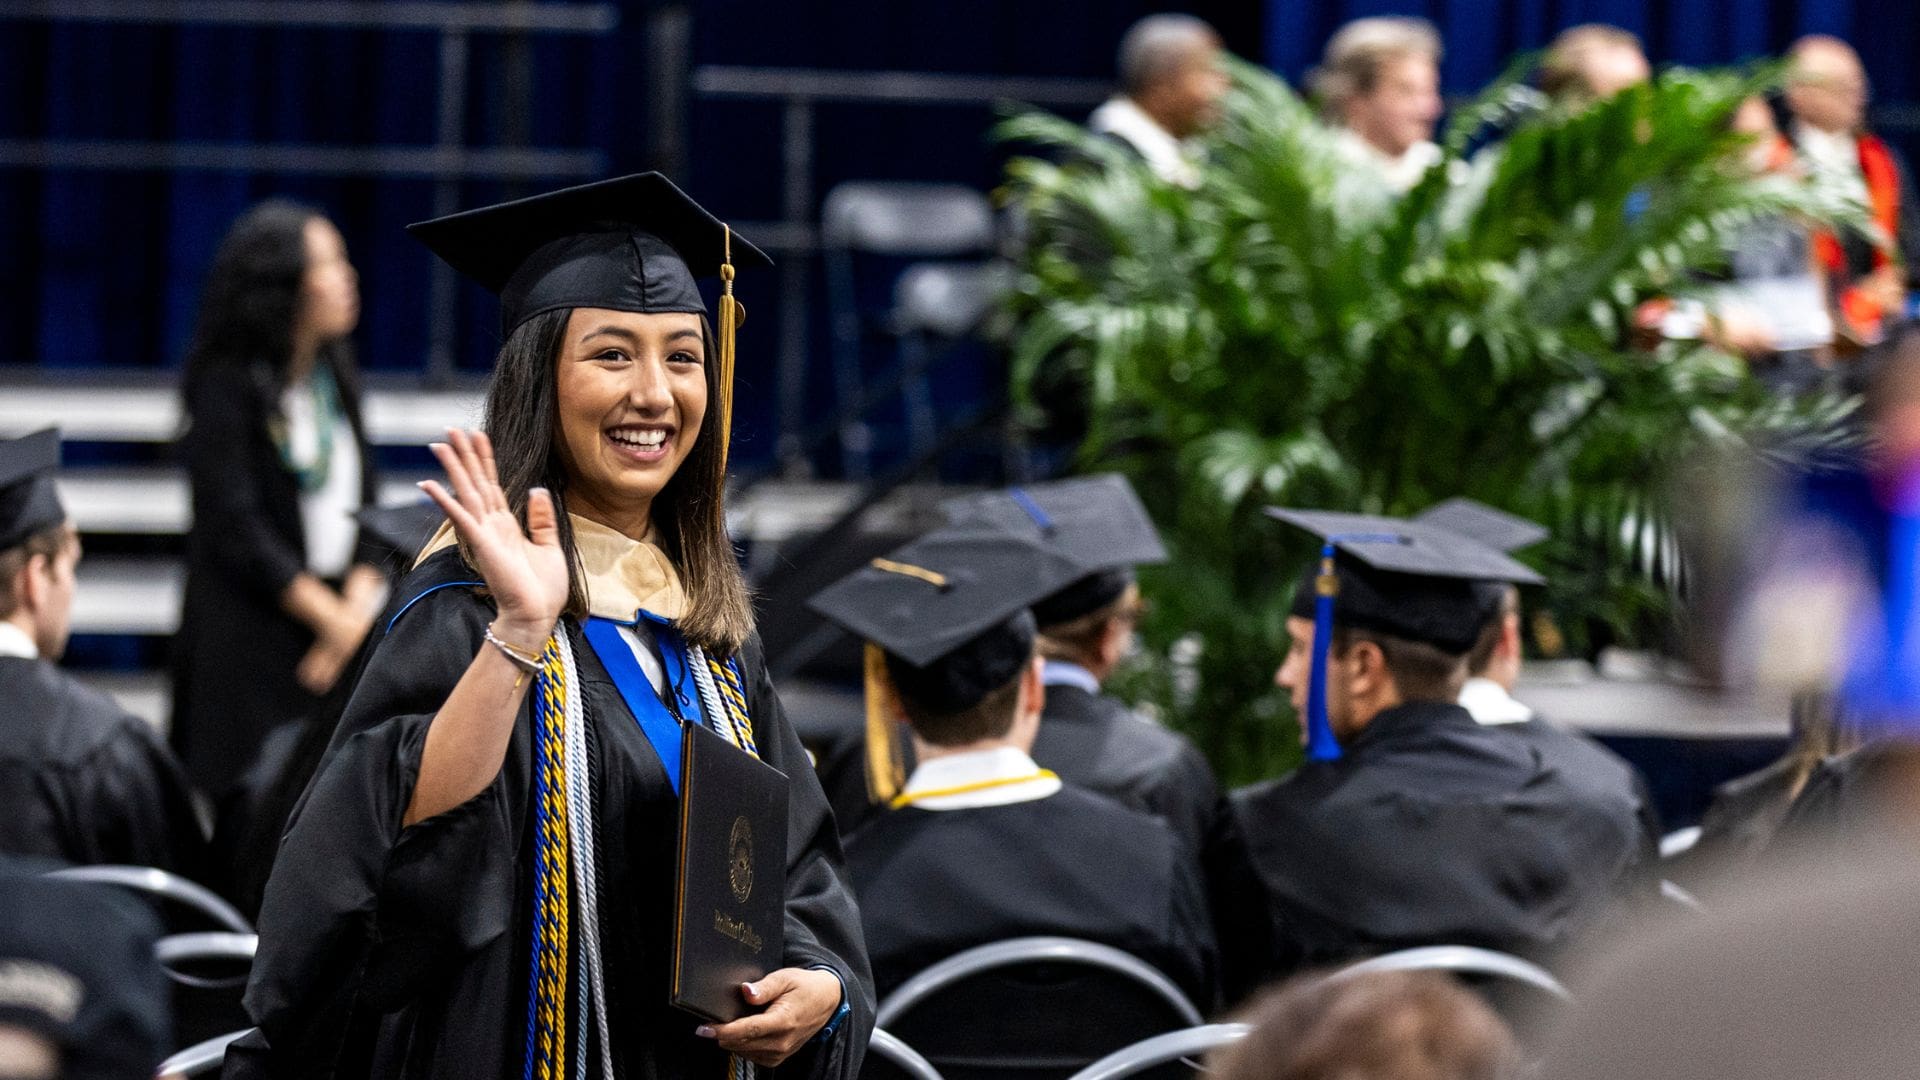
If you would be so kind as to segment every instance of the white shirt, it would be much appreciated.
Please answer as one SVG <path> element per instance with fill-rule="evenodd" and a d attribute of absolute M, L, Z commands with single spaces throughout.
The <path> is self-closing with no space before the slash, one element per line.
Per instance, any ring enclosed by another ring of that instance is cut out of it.
<path fill-rule="evenodd" d="M 300 508 L 306 553 L 306 568 L 319 577 L 337 577 L 345 573 L 352 561 L 357 526 L 352 515 L 361 509 L 362 463 L 352 427 L 343 412 L 333 415 L 331 455 L 326 478 L 318 489 L 300 494 Z M 320 448 L 318 407 L 310 382 L 304 380 L 287 388 L 280 401 L 287 426 L 288 458 L 302 468 L 317 464 Z"/>
<path fill-rule="evenodd" d="M 1484 677 L 1471 677 L 1464 683 L 1457 702 L 1468 711 L 1479 724 L 1488 726 L 1526 722 L 1534 718 L 1534 711 L 1528 706 L 1514 699 L 1499 683 Z"/>
<path fill-rule="evenodd" d="M 1156 175 L 1167 182 L 1186 188 L 1197 188 L 1200 179 L 1193 151 L 1186 143 L 1169 132 L 1129 98 L 1118 95 L 1100 106 L 1089 116 L 1088 127 L 1094 132 L 1118 137 L 1136 149 Z"/>
<path fill-rule="evenodd" d="M 0 621 L 0 656 L 30 659 L 38 659 L 40 655 L 35 642 L 26 632 L 16 625 L 7 621 Z"/>
<path fill-rule="evenodd" d="M 666 675 L 664 666 L 651 630 L 643 623 L 635 625 L 619 625 L 620 636 L 629 648 L 656 694 L 662 694 L 666 685 Z"/>
<path fill-rule="evenodd" d="M 1402 194 L 1410 190 L 1445 156 L 1439 146 L 1431 141 L 1421 141 L 1410 146 L 1398 156 L 1390 156 L 1349 129 L 1341 128 L 1336 135 L 1336 141 L 1343 155 L 1353 161 L 1371 166 L 1378 171 L 1393 191 Z"/>
<path fill-rule="evenodd" d="M 1830 132 L 1796 122 L 1793 126 L 1793 140 L 1803 160 L 1807 162 L 1817 177 L 1836 186 L 1836 190 L 1865 206 L 1870 200 L 1860 162 L 1858 140 L 1853 134 L 1846 132 Z"/>
<path fill-rule="evenodd" d="M 1049 687 L 1062 685 L 1076 687 L 1090 694 L 1098 694 L 1100 690 L 1099 680 L 1083 666 L 1065 660 L 1049 659 L 1043 662 L 1042 679 L 1043 685 Z"/>
<path fill-rule="evenodd" d="M 942 756 L 918 764 L 902 791 L 912 806 L 933 811 L 957 810 L 1013 804 L 1047 798 L 1061 790 L 1061 781 L 1055 776 L 1045 775 L 1029 755 L 1011 746 Z M 981 785 L 992 785 L 973 790 L 943 795 L 920 794 Z"/>

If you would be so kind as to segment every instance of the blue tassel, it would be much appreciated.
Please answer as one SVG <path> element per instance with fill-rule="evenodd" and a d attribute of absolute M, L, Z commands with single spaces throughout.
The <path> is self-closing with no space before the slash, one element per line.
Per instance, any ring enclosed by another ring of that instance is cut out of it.
<path fill-rule="evenodd" d="M 1308 738 L 1306 756 L 1311 761 L 1335 761 L 1343 755 L 1331 727 L 1327 710 L 1326 682 L 1333 632 L 1333 606 L 1339 582 L 1335 570 L 1335 543 L 1330 540 L 1323 545 L 1314 609 L 1314 637 L 1308 689 L 1306 722 Z"/>

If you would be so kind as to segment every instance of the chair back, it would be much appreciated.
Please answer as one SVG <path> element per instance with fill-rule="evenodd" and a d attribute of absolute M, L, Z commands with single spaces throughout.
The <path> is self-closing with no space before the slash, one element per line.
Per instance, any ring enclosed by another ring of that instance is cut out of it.
<path fill-rule="evenodd" d="M 1411 948 L 1385 954 L 1351 964 L 1332 973 L 1328 978 L 1337 979 L 1370 972 L 1395 971 L 1445 971 L 1458 975 L 1506 980 L 1538 990 L 1566 1002 L 1572 1002 L 1572 994 L 1545 968 L 1519 957 L 1493 950 L 1468 946 L 1443 945 Z"/>
<path fill-rule="evenodd" d="M 1107 945 L 1067 938 L 1034 936 L 981 946 L 950 957 L 906 981 L 880 1004 L 877 1024 L 914 1047 L 947 1080 L 1062 1080 L 1114 1051 L 1153 1035 L 1201 1024 L 1198 1012 L 1166 975 L 1136 957 Z"/>
<path fill-rule="evenodd" d="M 895 284 L 893 318 L 896 331 L 903 334 L 920 333 L 938 338 L 959 339 L 972 336 L 985 320 L 1006 284 L 1005 263 L 917 262 L 904 269 Z"/>
<path fill-rule="evenodd" d="M 210 890 L 186 878 L 155 868 L 104 864 L 71 867 L 49 872 L 46 876 L 58 879 L 109 884 L 134 891 L 148 898 L 182 907 L 210 921 L 225 931 L 241 934 L 252 934 L 255 928 L 236 908 Z"/>
<path fill-rule="evenodd" d="M 828 193 L 822 208 L 822 239 L 825 247 L 918 259 L 974 254 L 992 249 L 996 235 L 992 206 L 984 194 L 962 185 L 907 182 L 851 181 L 837 185 Z"/>
<path fill-rule="evenodd" d="M 162 1078 L 174 1076 L 192 1077 L 217 1074 L 223 1064 L 228 1046 L 250 1032 L 250 1027 L 225 1033 L 195 1044 L 168 1057 L 157 1069 L 156 1075 Z"/>
<path fill-rule="evenodd" d="M 885 1030 L 876 1028 L 873 1032 L 860 1075 L 861 1080 L 943 1080 L 937 1070 L 918 1053 Z"/>
<path fill-rule="evenodd" d="M 1148 1075 L 1161 1076 L 1192 1076 L 1197 1070 L 1197 1059 L 1245 1037 L 1252 1027 L 1243 1023 L 1223 1023 L 1198 1026 L 1151 1037 L 1110 1054 L 1075 1074 L 1070 1080 L 1120 1080 Z"/>

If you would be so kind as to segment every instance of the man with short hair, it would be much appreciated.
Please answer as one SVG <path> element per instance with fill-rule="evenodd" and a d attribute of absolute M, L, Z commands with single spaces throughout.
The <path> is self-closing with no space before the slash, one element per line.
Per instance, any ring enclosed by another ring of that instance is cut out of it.
<path fill-rule="evenodd" d="M 1111 472 L 951 498 L 940 509 L 952 524 L 987 523 L 1026 536 L 1076 562 L 1075 580 L 1033 604 L 1047 701 L 1032 753 L 1039 764 L 1057 771 L 1066 782 L 1110 797 L 1165 820 L 1195 853 L 1202 851 L 1224 808 L 1212 768 L 1189 740 L 1142 715 L 1102 688 L 1132 647 L 1135 625 L 1143 606 L 1134 567 L 1167 561 L 1167 552 L 1130 482 Z"/>
<path fill-rule="evenodd" d="M 1857 54 L 1845 41 L 1827 35 L 1809 35 L 1792 45 L 1784 99 L 1790 120 L 1788 133 L 1802 160 L 1813 174 L 1853 191 L 1884 235 L 1885 243 L 1853 229 L 1815 235 L 1815 254 L 1836 287 L 1842 334 L 1857 345 L 1871 345 L 1883 340 L 1888 323 L 1903 320 L 1910 290 L 1920 288 L 1920 211 L 1911 174 L 1898 152 L 1865 128 L 1870 83 Z"/>
<path fill-rule="evenodd" d="M 1328 121 L 1338 128 L 1341 149 L 1354 160 L 1374 167 L 1396 193 L 1410 190 L 1443 155 L 1432 139 L 1443 107 L 1438 87 L 1442 44 L 1438 32 L 1428 20 L 1414 17 L 1383 16 L 1359 19 L 1345 25 L 1329 39 L 1321 65 L 1310 75 L 1310 85 Z"/>
<path fill-rule="evenodd" d="M 1651 69 L 1639 38 L 1628 30 L 1606 24 L 1590 23 L 1572 27 L 1555 36 L 1542 59 L 1539 77 L 1540 89 L 1552 99 L 1578 106 L 1606 99 L 1625 89 L 1649 81 Z"/>
<path fill-rule="evenodd" d="M 1187 141 L 1216 122 L 1228 84 L 1221 62 L 1221 40 L 1209 24 L 1191 15 L 1159 14 L 1140 19 L 1123 37 L 1118 54 L 1120 93 L 1096 109 L 1087 122 L 1090 130 L 1136 152 L 1162 180 L 1185 187 L 1198 186 L 1197 157 Z"/>
<path fill-rule="evenodd" d="M 0 685 L 6 688 L 0 708 L 0 853 L 43 857 L 81 864 L 127 864 L 155 867 L 197 878 L 203 876 L 205 842 L 183 770 L 151 728 L 102 694 L 84 686 L 54 665 L 66 647 L 81 543 L 59 502 L 51 474 L 58 462 L 59 433 L 51 430 L 0 443 Z"/>
<path fill-rule="evenodd" d="M 1119 947 L 1161 970 L 1204 1009 L 1215 993 L 1214 943 L 1197 868 L 1191 854 L 1163 821 L 1067 784 L 1029 756 L 1045 700 L 1030 603 L 1064 585 L 1075 566 L 1041 544 L 1004 534 L 950 527 L 927 535 L 857 571 L 814 598 L 813 607 L 878 648 L 884 675 L 868 686 L 878 708 L 905 718 L 918 764 L 884 813 L 847 839 L 847 867 L 859 898 L 877 990 L 882 996 L 919 971 L 967 948 L 1022 936 L 1058 934 Z"/>
<path fill-rule="evenodd" d="M 1276 516 L 1325 538 L 1326 554 L 1302 582 L 1286 627 L 1292 645 L 1276 676 L 1309 726 L 1309 761 L 1291 775 L 1234 793 L 1233 811 L 1246 845 L 1252 903 L 1221 928 L 1221 938 L 1258 955 L 1242 958 L 1266 978 L 1366 954 L 1424 945 L 1459 944 L 1539 956 L 1561 947 L 1637 881 L 1639 848 L 1624 839 L 1613 815 L 1523 740 L 1497 726 L 1482 726 L 1456 701 L 1467 676 L 1466 658 L 1489 616 L 1483 581 L 1532 582 L 1539 577 L 1495 548 L 1437 527 L 1398 519 L 1318 512 L 1274 511 Z"/>

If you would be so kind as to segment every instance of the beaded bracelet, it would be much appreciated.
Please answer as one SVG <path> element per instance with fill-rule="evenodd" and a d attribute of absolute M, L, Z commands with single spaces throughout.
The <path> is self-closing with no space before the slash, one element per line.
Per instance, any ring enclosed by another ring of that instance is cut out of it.
<path fill-rule="evenodd" d="M 528 651 L 512 645 L 496 635 L 491 624 L 487 624 L 484 630 L 484 640 L 492 645 L 524 672 L 537 673 L 542 666 L 540 660 Z M 519 685 L 518 679 L 515 686 Z"/>

